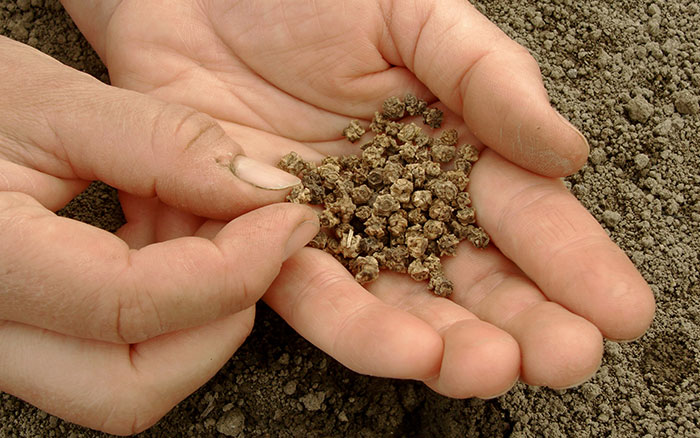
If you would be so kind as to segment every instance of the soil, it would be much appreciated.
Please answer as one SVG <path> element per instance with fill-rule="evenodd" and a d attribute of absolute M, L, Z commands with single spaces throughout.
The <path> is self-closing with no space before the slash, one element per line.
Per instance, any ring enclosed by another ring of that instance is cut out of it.
<path fill-rule="evenodd" d="M 603 366 L 592 380 L 577 388 L 561 391 L 521 386 L 492 401 L 446 399 L 415 383 L 355 375 L 304 341 L 261 303 L 252 337 L 216 376 L 141 437 L 182 436 L 205 437 L 555 437 L 700 437 L 700 293 L 698 252 L 700 248 L 700 119 L 700 8 L 696 0 L 639 1 L 631 0 L 576 2 L 572 0 L 516 0 L 476 1 L 478 7 L 512 37 L 527 47 L 540 63 L 552 103 L 584 132 L 593 148 L 587 166 L 567 180 L 573 192 L 610 233 L 611 238 L 625 250 L 653 288 L 658 304 L 656 319 L 646 336 L 632 343 L 606 343 Z M 56 0 L 0 0 L 0 33 L 36 47 L 71 66 L 107 81 L 106 71 Z M 63 422 L 7 394 L 0 394 L 0 437 L 100 437 L 105 435 Z M 113 190 L 94 184 L 89 191 L 62 213 L 112 230 L 123 221 Z"/>

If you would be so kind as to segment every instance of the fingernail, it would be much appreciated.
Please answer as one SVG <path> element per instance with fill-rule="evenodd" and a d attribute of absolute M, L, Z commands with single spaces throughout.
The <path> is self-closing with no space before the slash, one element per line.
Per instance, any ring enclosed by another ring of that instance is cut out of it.
<path fill-rule="evenodd" d="M 558 390 L 558 391 L 571 389 L 582 385 L 592 379 L 596 374 L 598 370 L 597 368 L 594 372 L 582 379 L 573 384 L 567 385 L 568 386 L 558 387 L 550 386 L 551 389 Z"/>
<path fill-rule="evenodd" d="M 302 248 L 311 240 L 315 237 L 319 230 L 319 224 L 318 220 L 307 220 L 298 225 L 296 229 L 292 233 L 286 244 L 285 251 L 283 256 L 285 260 L 297 251 Z"/>
<path fill-rule="evenodd" d="M 518 377 L 508 388 L 501 392 L 495 395 L 491 396 L 481 397 L 476 397 L 482 400 L 491 400 L 502 396 L 506 394 L 512 390 L 518 383 L 520 381 L 519 376 Z"/>
<path fill-rule="evenodd" d="M 589 150 L 590 152 L 590 147 L 588 142 L 585 136 L 567 119 L 561 114 L 557 111 L 555 109 L 555 112 L 560 119 L 567 127 L 578 135 L 582 142 L 586 147 L 588 152 Z"/>
<path fill-rule="evenodd" d="M 232 161 L 230 167 L 233 174 L 240 179 L 258 188 L 270 190 L 281 190 L 289 188 L 301 182 L 299 178 L 282 170 L 252 159 L 243 155 L 238 155 Z"/>
<path fill-rule="evenodd" d="M 627 344 L 635 342 L 646 335 L 646 332 L 638 336 L 630 339 L 623 339 L 607 338 L 608 341 L 613 342 L 620 344 Z"/>

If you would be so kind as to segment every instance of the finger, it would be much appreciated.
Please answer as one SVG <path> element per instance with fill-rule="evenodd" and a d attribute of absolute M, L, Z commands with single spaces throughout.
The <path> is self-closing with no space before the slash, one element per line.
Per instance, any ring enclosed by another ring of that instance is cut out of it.
<path fill-rule="evenodd" d="M 603 346 L 601 334 L 593 324 L 581 317 L 570 312 L 558 304 L 548 300 L 522 272 L 492 246 L 485 249 L 478 249 L 467 243 L 462 243 L 458 248 L 457 256 L 445 259 L 443 264 L 447 276 L 454 280 L 454 291 L 449 299 L 473 313 L 478 317 L 508 332 L 519 343 L 521 359 L 520 380 L 532 385 L 562 388 L 579 384 L 591 377 L 599 367 L 602 358 Z"/>
<path fill-rule="evenodd" d="M 305 338 L 349 368 L 359 373 L 385 377 L 420 379 L 427 379 L 438 374 L 443 346 L 441 338 L 428 324 L 405 312 L 385 304 L 362 288 L 347 271 L 331 256 L 318 250 L 305 248 L 286 261 L 281 272 L 264 296 L 264 301 Z"/>
<path fill-rule="evenodd" d="M 226 362 L 243 342 L 252 328 L 254 312 L 253 307 L 203 326 L 163 335 L 140 344 L 126 345 L 80 339 L 18 323 L 0 321 L 0 390 L 15 395 L 48 412 L 71 422 L 116 435 L 131 435 L 150 427 L 178 403 L 210 379 Z"/>
<path fill-rule="evenodd" d="M 471 5 L 461 0 L 445 1 L 393 2 L 391 10 L 383 11 L 388 28 L 384 46 L 385 56 L 400 58 L 433 93 L 454 112 L 461 114 L 469 128 L 482 142 L 510 160 L 538 173 L 551 176 L 560 176 L 573 173 L 584 164 L 588 153 L 588 145 L 584 137 L 550 106 L 537 63 L 524 48 L 510 39 Z"/>
<path fill-rule="evenodd" d="M 633 339 L 643 334 L 650 324 L 654 313 L 654 297 L 649 287 L 624 253 L 612 242 L 599 224 L 564 187 L 560 180 L 537 176 L 510 163 L 486 149 L 472 172 L 470 188 L 479 223 L 489 232 L 494 243 L 506 257 L 512 260 L 533 280 L 549 299 L 594 323 L 606 337 L 613 339 Z"/>
<path fill-rule="evenodd" d="M 127 223 L 115 233 L 133 249 L 138 249 L 150 244 L 194 235 L 198 228 L 204 223 L 205 219 L 171 207 L 161 202 L 156 198 L 141 198 L 122 192 L 120 196 L 120 203 Z"/>
<path fill-rule="evenodd" d="M 157 242 L 156 233 L 158 226 L 158 210 L 160 203 L 157 197 L 146 198 L 142 198 L 128 194 L 127 192 L 119 192 L 119 199 L 126 221 L 127 222 L 114 233 L 132 249 L 139 249 Z"/>
<path fill-rule="evenodd" d="M 62 4 L 82 33 L 88 40 L 99 56 L 104 60 L 106 55 L 105 44 L 107 34 L 106 30 L 109 22 L 121 0 L 104 0 L 97 2 L 86 2 L 79 0 L 61 0 Z"/>
<path fill-rule="evenodd" d="M 436 296 L 428 290 L 426 283 L 413 281 L 405 275 L 386 272 L 382 272 L 377 281 L 370 284 L 369 289 L 372 293 L 387 304 L 413 315 L 426 322 L 441 336 L 444 346 L 439 374 L 426 380 L 426 384 L 437 392 L 450 397 L 460 398 L 475 397 L 489 398 L 502 394 L 514 385 L 518 378 L 520 367 L 520 350 L 513 337 L 489 323 L 479 320 L 475 315 L 455 302 Z"/>
<path fill-rule="evenodd" d="M 26 193 L 32 193 L 37 200 L 48 209 L 54 211 L 58 210 L 63 207 L 71 200 L 85 189 L 89 184 L 89 182 L 80 180 L 72 179 L 67 180 L 55 177 L 6 160 L 0 159 L 0 191 L 16 191 Z"/>
<path fill-rule="evenodd" d="M 286 189 L 299 182 L 298 178 L 280 170 L 248 158 L 244 155 L 240 145 L 228 137 L 218 123 L 208 116 L 187 107 L 165 103 L 144 95 L 107 86 L 92 78 L 68 68 L 35 50 L 3 38 L 0 43 L 0 73 L 5 79 L 0 85 L 0 90 L 6 103 L 0 110 L 0 134 L 11 131 L 16 144 L 17 162 L 62 179 L 100 180 L 141 197 L 158 197 L 165 203 L 200 216 L 227 219 L 260 206 L 283 200 Z M 40 87 L 33 93 L 27 93 L 27 78 Z M 48 89 L 46 84 L 59 84 Z"/>
<path fill-rule="evenodd" d="M 134 343 L 165 333 L 202 324 L 249 307 L 259 299 L 277 274 L 283 261 L 299 248 L 303 247 L 319 230 L 315 213 L 307 207 L 291 204 L 277 204 L 260 208 L 229 223 L 211 240 L 195 237 L 181 238 L 147 246 L 132 252 L 125 243 L 112 234 L 76 221 L 56 216 L 25 195 L 17 193 L 0 194 L 0 245 L 4 249 L 0 256 L 2 294 L 0 298 L 0 318 L 24 323 L 70 335 L 116 342 Z"/>

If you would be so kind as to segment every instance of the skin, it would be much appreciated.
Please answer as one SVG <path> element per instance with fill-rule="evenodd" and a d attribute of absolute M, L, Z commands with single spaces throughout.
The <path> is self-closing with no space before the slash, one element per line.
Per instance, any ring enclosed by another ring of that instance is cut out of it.
<path fill-rule="evenodd" d="M 119 435 L 146 429 L 207 379 L 230 357 L 251 329 L 254 302 L 261 297 L 306 338 L 351 369 L 372 375 L 421 380 L 437 392 L 452 397 L 492 397 L 507 391 L 519 378 L 528 384 L 562 388 L 582 383 L 596 371 L 602 356 L 602 337 L 626 341 L 643 335 L 654 314 L 652 292 L 624 254 L 556 177 L 573 172 L 584 163 L 589 148 L 581 135 L 549 106 L 535 61 L 469 5 L 460 1 L 330 2 L 116 1 L 88 2 L 68 0 L 63 3 L 110 70 L 113 89 L 63 67 L 29 49 L 3 40 L 3 57 L 26 60 L 21 70 L 3 61 L 3 91 L 15 97 L 6 113 L 23 123 L 1 125 L 3 175 L 14 175 L 0 186 L 0 219 L 13 230 L 1 235 L 2 245 L 13 247 L 12 268 L 0 276 L 11 298 L 0 302 L 0 361 L 0 388 L 68 420 Z M 292 149 L 309 159 L 357 151 L 338 135 L 353 117 L 367 122 L 385 98 L 410 91 L 439 105 L 446 112 L 446 125 L 483 149 L 469 186 L 480 224 L 491 234 L 493 245 L 482 251 L 462 243 L 455 258 L 446 261 L 446 272 L 456 283 L 450 300 L 433 297 L 422 284 L 387 272 L 365 290 L 328 254 L 302 246 L 318 227 L 306 207 L 279 204 L 257 208 L 283 199 L 279 191 L 259 190 L 224 171 L 232 157 L 241 153 L 270 165 Z M 114 236 L 51 214 L 96 177 L 117 187 L 128 223 Z M 31 90 L 18 86 L 28 76 L 62 86 Z M 245 256 L 247 274 L 225 275 L 236 270 Z M 26 114 L 45 114 L 38 123 Z"/>

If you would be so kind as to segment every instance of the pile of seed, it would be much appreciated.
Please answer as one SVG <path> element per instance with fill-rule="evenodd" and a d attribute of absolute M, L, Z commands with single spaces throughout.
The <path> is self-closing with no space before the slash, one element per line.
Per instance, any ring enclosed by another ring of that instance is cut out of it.
<path fill-rule="evenodd" d="M 306 161 L 293 152 L 282 158 L 277 167 L 300 177 L 303 183 L 294 187 L 287 199 L 296 203 L 321 205 L 324 209 L 319 215 L 322 230 L 308 245 L 331 253 L 363 284 L 376 279 L 381 268 L 408 274 L 416 281 L 429 280 L 429 289 L 439 296 L 449 296 L 454 285 L 444 274 L 439 256 L 456 254 L 457 243 L 466 239 L 480 249 L 489 243 L 489 237 L 483 229 L 475 225 L 475 212 L 471 205 L 470 195 L 466 190 L 472 165 L 478 158 L 478 150 L 467 143 L 457 147 L 458 135 L 455 129 L 444 130 L 436 137 L 430 137 L 416 123 L 401 123 L 402 117 L 421 115 L 425 124 L 433 128 L 440 128 L 444 114 L 438 109 L 428 107 L 424 101 L 408 93 L 403 100 L 393 96 L 385 101 L 381 112 L 376 112 L 369 128 L 375 135 L 370 141 L 361 145 L 362 155 L 326 156 L 319 165 Z M 367 131 L 354 119 L 342 134 L 351 142 L 357 142 Z M 451 170 L 443 170 L 442 165 L 451 162 Z"/>

